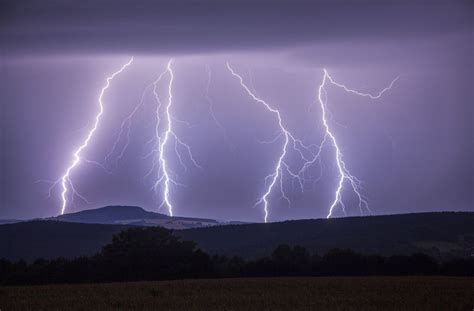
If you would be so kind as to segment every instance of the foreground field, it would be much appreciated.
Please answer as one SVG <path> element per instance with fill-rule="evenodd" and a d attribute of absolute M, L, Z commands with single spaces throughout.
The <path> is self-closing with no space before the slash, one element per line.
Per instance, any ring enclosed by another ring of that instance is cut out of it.
<path fill-rule="evenodd" d="M 119 309 L 182 310 L 345 310 L 474 310 L 474 278 L 427 277 L 330 277 L 328 278 L 262 278 L 240 279 L 198 280 L 101 284 L 65 285 L 18 287 L 0 287 L 0 310 L 115 310 Z"/>

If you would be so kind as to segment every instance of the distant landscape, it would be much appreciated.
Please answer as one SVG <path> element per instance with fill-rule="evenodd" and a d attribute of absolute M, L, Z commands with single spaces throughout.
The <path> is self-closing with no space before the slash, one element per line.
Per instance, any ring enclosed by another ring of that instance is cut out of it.
<path fill-rule="evenodd" d="M 219 221 L 213 219 L 209 219 L 185 217 L 173 217 L 158 213 L 146 211 L 140 207 L 134 206 L 109 206 L 97 209 L 80 211 L 80 212 L 66 214 L 51 218 L 49 219 L 68 222 L 102 224 L 116 224 L 140 226 L 160 226 L 169 229 L 174 229 L 178 230 L 211 226 L 222 224 L 227 224 L 227 222 Z"/>
<path fill-rule="evenodd" d="M 127 228 L 138 226 L 160 226 L 175 230 L 175 234 L 185 240 L 195 241 L 198 247 L 210 254 L 230 256 L 238 255 L 244 258 L 256 258 L 269 255 L 279 244 L 298 245 L 306 248 L 312 253 L 323 254 L 332 249 L 350 249 L 364 254 L 391 255 L 408 255 L 418 251 L 440 259 L 472 256 L 474 250 L 474 212 L 451 212 L 339 218 L 330 219 L 298 220 L 264 224 L 236 224 L 214 220 L 179 217 L 171 217 L 156 213 L 148 212 L 138 207 L 113 206 L 60 216 L 55 218 L 0 225 L 0 258 L 32 260 L 39 258 L 50 259 L 60 257 L 70 258 L 93 255 L 101 250 L 103 246 L 111 241 L 113 235 Z"/>
<path fill-rule="evenodd" d="M 474 276 L 474 259 L 470 256 L 435 257 L 419 252 L 408 254 L 397 254 L 386 256 L 374 253 L 368 254 L 359 253 L 349 249 L 332 249 L 323 254 L 313 252 L 300 245 L 280 244 L 268 254 L 255 259 L 236 254 L 229 256 L 218 254 L 211 254 L 199 248 L 196 242 L 189 239 L 184 240 L 173 231 L 159 226 L 130 226 L 113 235 L 112 241 L 107 243 L 95 254 L 71 258 L 59 257 L 51 259 L 37 258 L 31 261 L 0 259 L 0 285 L 39 285 L 46 284 L 154 281 L 158 280 L 255 277 L 308 276 L 410 276 L 414 275 L 437 276 Z"/>
<path fill-rule="evenodd" d="M 81 310 L 88 309 L 128 309 L 203 310 L 208 309 L 231 310 L 397 310 L 414 309 L 469 310 L 474 304 L 472 293 L 474 270 L 474 212 L 451 212 L 286 221 L 277 223 L 238 224 L 207 219 L 172 217 L 146 211 L 138 207 L 109 206 L 102 208 L 49 218 L 0 225 L 0 307 L 5 310 L 28 309 L 42 310 L 61 309 Z"/>

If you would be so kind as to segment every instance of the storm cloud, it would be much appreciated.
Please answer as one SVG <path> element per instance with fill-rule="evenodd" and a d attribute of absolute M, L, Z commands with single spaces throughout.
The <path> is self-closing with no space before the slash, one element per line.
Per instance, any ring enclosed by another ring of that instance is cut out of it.
<path fill-rule="evenodd" d="M 469 32 L 472 28 L 472 1 L 449 1 L 439 0 L 429 1 L 417 0 L 413 1 L 375 0 L 349 1 L 336 0 L 296 1 L 269 0 L 245 1 L 229 0 L 217 1 L 142 1 L 107 0 L 67 1 L 22 1 L 8 0 L 1 2 L 1 20 L 0 37 L 3 53 L 16 55 L 38 53 L 107 53 L 184 54 L 215 51 L 255 50 L 265 48 L 282 48 L 315 43 L 329 43 L 342 40 L 346 41 L 392 39 Z"/>

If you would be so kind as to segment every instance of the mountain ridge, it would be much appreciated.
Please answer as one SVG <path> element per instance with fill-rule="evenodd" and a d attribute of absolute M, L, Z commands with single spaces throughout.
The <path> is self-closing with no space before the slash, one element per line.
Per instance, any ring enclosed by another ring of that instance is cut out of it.
<path fill-rule="evenodd" d="M 46 220 L 54 220 L 78 223 L 97 224 L 116 224 L 142 226 L 161 226 L 170 229 L 181 229 L 211 226 L 221 224 L 218 220 L 211 219 L 187 217 L 171 216 L 149 211 L 137 206 L 129 206 L 113 205 L 71 213 L 49 218 Z"/>
<path fill-rule="evenodd" d="M 411 254 L 415 252 L 424 252 L 436 258 L 465 257 L 474 253 L 474 212 L 436 212 L 428 213 L 321 219 L 295 220 L 274 223 L 234 224 L 206 226 L 182 230 L 174 230 L 175 234 L 184 240 L 194 240 L 198 247 L 212 255 L 240 256 L 246 258 L 255 258 L 269 255 L 279 244 L 300 245 L 306 248 L 312 253 L 322 254 L 333 248 L 351 249 L 365 254 L 396 255 Z M 88 256 L 96 253 L 106 244 L 112 240 L 112 236 L 120 231 L 138 225 L 132 222 L 125 224 L 95 224 L 61 221 L 54 219 L 0 225 L 0 258 L 32 260 L 41 257 L 46 258 Z"/>

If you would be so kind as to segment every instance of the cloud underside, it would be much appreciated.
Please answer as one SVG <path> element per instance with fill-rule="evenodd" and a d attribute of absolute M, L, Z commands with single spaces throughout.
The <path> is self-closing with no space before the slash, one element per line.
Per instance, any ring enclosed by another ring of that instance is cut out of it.
<path fill-rule="evenodd" d="M 160 1 L 81 1 L 25 1 L 21 2 L 10 0 L 2 4 L 0 39 L 2 43 L 2 52 L 8 54 L 84 52 L 179 53 L 237 50 L 256 50 L 264 48 L 277 48 L 323 42 L 392 39 L 469 31 L 473 24 L 469 15 L 472 5 L 465 1 L 434 1 L 429 5 L 418 1 L 310 1 L 271 1 L 261 0 L 249 2 L 245 1 L 188 1 L 184 2 Z"/>

